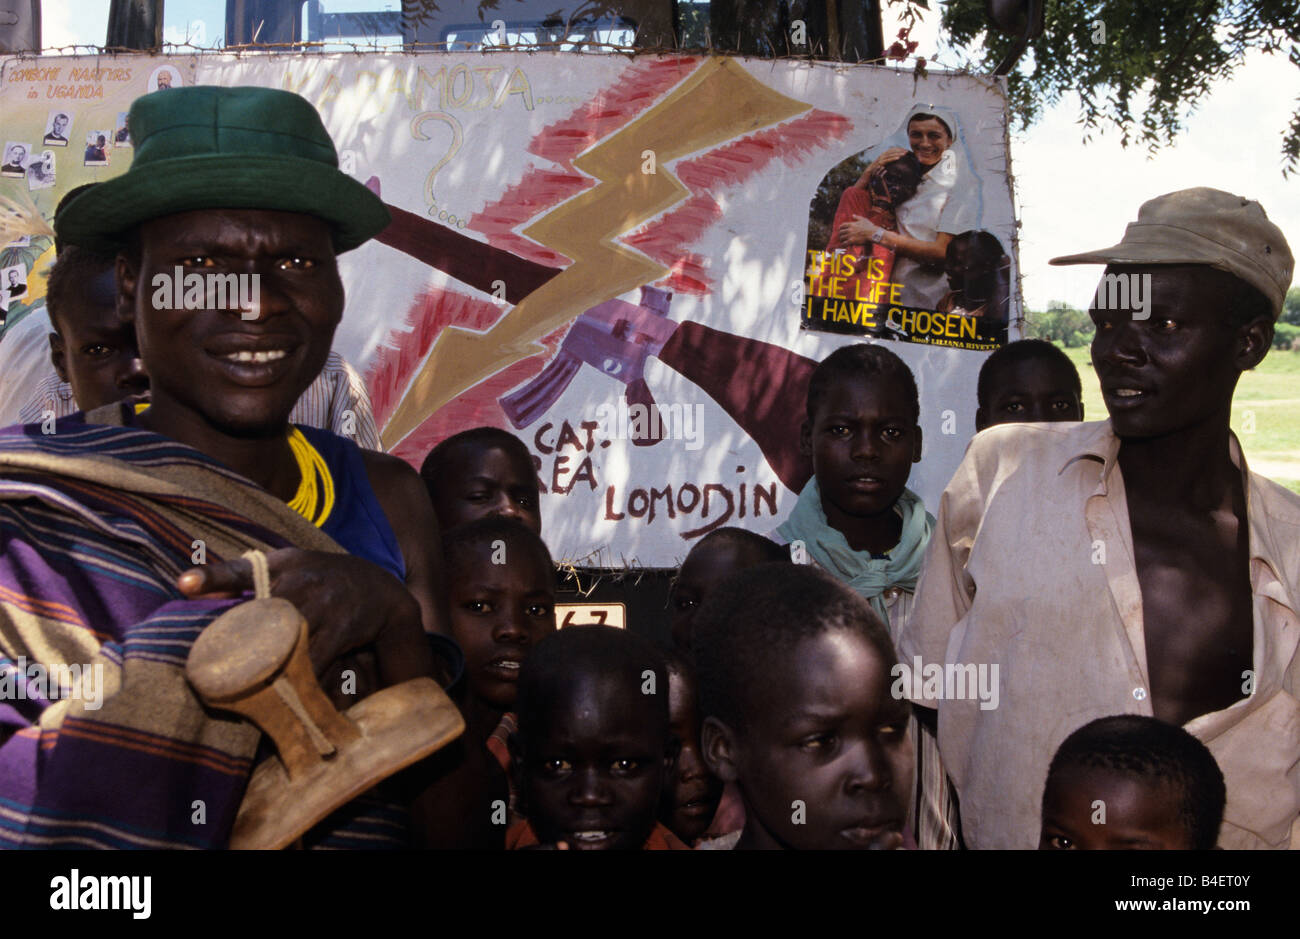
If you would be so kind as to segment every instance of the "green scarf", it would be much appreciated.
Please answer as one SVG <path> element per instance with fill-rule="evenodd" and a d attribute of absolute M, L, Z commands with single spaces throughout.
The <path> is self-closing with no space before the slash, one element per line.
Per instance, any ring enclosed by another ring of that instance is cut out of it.
<path fill-rule="evenodd" d="M 815 476 L 805 485 L 789 518 L 776 529 L 776 533 L 789 542 L 802 541 L 810 555 L 818 564 L 862 595 L 888 626 L 888 615 L 880 595 L 887 587 L 896 586 L 914 594 L 925 553 L 935 522 L 915 493 L 905 487 L 895 506 L 902 519 L 900 542 L 883 558 L 873 558 L 870 553 L 852 549 L 843 533 L 829 525 L 823 508 Z"/>

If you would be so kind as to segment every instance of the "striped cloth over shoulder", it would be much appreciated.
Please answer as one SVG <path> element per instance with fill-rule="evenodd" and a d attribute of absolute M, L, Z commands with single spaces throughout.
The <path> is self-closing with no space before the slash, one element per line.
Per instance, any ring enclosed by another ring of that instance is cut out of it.
<path fill-rule="evenodd" d="M 109 425 L 110 416 L 96 411 L 88 424 L 80 414 L 57 422 L 52 435 L 35 426 L 0 429 L 0 692 L 0 828 L 0 847 L 69 848 L 206 848 L 226 846 L 261 736 L 252 724 L 202 707 L 184 677 L 189 648 L 207 623 L 239 600 L 197 601 L 185 599 L 174 586 L 177 575 L 191 566 L 200 541 L 209 562 L 286 546 L 339 553 L 340 547 L 278 499 L 197 451 L 148 431 Z"/>
<path fill-rule="evenodd" d="M 322 372 L 299 399 L 289 417 L 290 423 L 327 430 L 351 440 L 364 449 L 383 452 L 369 395 L 361 377 L 341 354 L 331 351 Z M 19 423 L 30 424 L 43 422 L 49 417 L 56 419 L 71 415 L 79 410 L 70 385 L 60 379 L 46 359 L 46 376 L 38 382 L 18 412 Z"/>

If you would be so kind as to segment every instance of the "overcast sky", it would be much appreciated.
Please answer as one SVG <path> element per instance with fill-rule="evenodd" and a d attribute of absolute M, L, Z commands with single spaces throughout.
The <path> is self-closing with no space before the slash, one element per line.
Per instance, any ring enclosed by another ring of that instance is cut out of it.
<path fill-rule="evenodd" d="M 1098 135 L 1083 145 L 1077 97 L 1068 96 L 1034 126 L 1013 136 L 1011 156 L 1020 229 L 1020 260 L 1026 309 L 1042 310 L 1050 300 L 1062 300 L 1086 309 L 1100 272 L 1096 267 L 1053 268 L 1046 263 L 1050 257 L 1115 244 L 1142 202 L 1158 194 L 1192 186 L 1213 186 L 1259 200 L 1273 221 L 1288 235 L 1294 251 L 1300 251 L 1300 173 L 1283 180 L 1280 157 L 1281 136 L 1300 97 L 1300 70 L 1280 55 L 1253 54 L 1230 82 L 1221 82 L 1188 123 L 1177 143 L 1149 159 L 1144 149 L 1120 147 L 1117 132 Z M 102 40 L 109 0 L 65 0 L 44 4 L 44 45 Z M 920 44 L 916 52 L 941 65 L 957 66 L 962 57 L 939 48 L 937 9 L 912 34 Z M 196 10 L 221 9 L 219 0 L 173 0 L 175 16 L 183 6 Z M 88 24 L 98 24 L 92 36 L 80 35 Z M 891 42 L 898 28 L 887 24 L 885 34 Z M 1109 41 L 1123 41 L 1112 32 Z"/>

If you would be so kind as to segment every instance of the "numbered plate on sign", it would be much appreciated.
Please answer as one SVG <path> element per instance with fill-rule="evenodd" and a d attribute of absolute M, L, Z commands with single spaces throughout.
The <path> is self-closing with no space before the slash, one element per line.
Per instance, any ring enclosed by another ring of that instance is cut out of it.
<path fill-rule="evenodd" d="M 603 625 L 618 628 L 626 628 L 626 608 L 624 603 L 593 603 L 564 603 L 556 604 L 555 610 L 557 629 L 568 626 Z"/>

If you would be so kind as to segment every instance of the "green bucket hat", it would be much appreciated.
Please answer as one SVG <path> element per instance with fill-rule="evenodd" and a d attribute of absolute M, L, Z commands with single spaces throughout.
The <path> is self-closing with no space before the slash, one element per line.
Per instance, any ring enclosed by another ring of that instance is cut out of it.
<path fill-rule="evenodd" d="M 258 87 L 191 86 L 154 92 L 135 99 L 128 116 L 136 153 L 128 171 L 88 190 L 70 201 L 56 217 L 54 226 L 60 241 L 110 255 L 124 248 L 127 233 L 146 220 L 197 209 L 260 209 L 298 212 L 319 217 L 332 227 L 335 251 L 341 253 L 357 247 L 386 228 L 391 218 L 380 197 L 338 169 L 336 149 L 315 108 L 301 96 L 285 91 Z"/>

